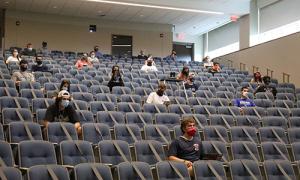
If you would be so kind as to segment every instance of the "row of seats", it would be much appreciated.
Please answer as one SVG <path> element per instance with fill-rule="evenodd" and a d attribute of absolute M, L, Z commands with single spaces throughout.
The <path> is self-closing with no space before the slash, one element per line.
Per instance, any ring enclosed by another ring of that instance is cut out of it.
<path fill-rule="evenodd" d="M 183 179 L 190 180 L 191 178 L 185 165 L 181 163 L 167 161 L 163 161 L 156 164 L 154 173 L 149 164 L 142 162 L 123 162 L 117 165 L 115 169 L 111 170 L 107 165 L 99 163 L 82 163 L 74 166 L 74 172 L 70 174 L 65 167 L 58 165 L 37 165 L 29 168 L 27 174 L 28 180 L 36 180 L 52 178 L 68 180 L 72 177 L 76 180 L 92 180 L 101 179 L 110 180 L 117 179 L 121 180 L 144 179 Z M 263 179 L 263 174 L 265 174 L 267 179 L 287 179 L 296 180 L 297 176 L 293 168 L 293 166 L 290 162 L 282 160 L 273 160 L 265 161 L 263 165 L 263 171 L 261 168 L 256 162 L 249 160 L 234 160 L 229 163 L 230 172 L 227 176 L 226 170 L 219 161 L 198 161 L 193 163 L 194 171 L 194 180 L 209 179 L 225 179 L 230 178 L 234 180 L 245 179 Z M 22 180 L 21 172 L 17 169 L 12 167 L 1 167 L 0 169 L 8 179 Z"/>
<path fill-rule="evenodd" d="M 145 120 L 134 123 L 136 119 L 131 119 L 128 123 L 120 122 L 118 118 L 111 115 L 112 121 L 101 121 L 97 123 L 89 122 L 82 124 L 83 132 L 83 139 L 95 144 L 103 139 L 109 140 L 110 139 L 123 140 L 131 144 L 138 140 L 144 139 L 148 140 L 150 139 L 159 141 L 165 144 L 169 144 L 172 139 L 180 137 L 182 134 L 179 123 L 173 124 L 160 123 L 152 124 L 152 122 L 147 123 Z M 198 125 L 199 129 L 196 134 L 197 137 L 203 140 L 212 141 L 221 141 L 225 143 L 228 143 L 236 141 L 249 141 L 258 144 L 265 142 L 280 142 L 286 144 L 291 144 L 295 142 L 300 142 L 300 128 L 296 127 L 285 129 L 279 126 L 266 126 L 257 128 L 249 126 L 231 126 L 226 128 L 224 125 Z M 58 143 L 66 138 L 63 131 L 64 129 L 63 124 L 53 123 L 47 128 L 47 133 L 43 137 L 40 125 L 36 123 L 28 121 L 24 122 L 24 121 L 19 122 L 15 121 L 16 122 L 10 122 L 6 131 L 3 131 L 2 124 L 0 127 L 0 139 L 2 140 L 6 139 L 12 143 L 18 143 L 24 140 L 34 139 L 39 140 L 46 139 L 54 143 Z M 72 125 L 68 124 L 66 126 L 71 130 L 70 134 L 77 138 L 77 134 Z"/>

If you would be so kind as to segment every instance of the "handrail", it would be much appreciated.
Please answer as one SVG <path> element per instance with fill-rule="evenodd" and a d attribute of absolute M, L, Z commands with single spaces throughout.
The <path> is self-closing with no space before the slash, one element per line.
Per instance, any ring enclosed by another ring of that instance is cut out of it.
<path fill-rule="evenodd" d="M 269 77 L 273 78 L 273 75 L 274 71 L 268 68 L 267 69 L 267 76 L 271 76 Z"/>
<path fill-rule="evenodd" d="M 290 81 L 290 74 L 284 73 L 283 71 L 282 75 L 283 73 L 283 83 L 289 83 Z"/>
<path fill-rule="evenodd" d="M 259 71 L 259 67 L 253 65 L 253 69 L 252 67 L 253 71 L 253 73 L 258 72 Z"/>

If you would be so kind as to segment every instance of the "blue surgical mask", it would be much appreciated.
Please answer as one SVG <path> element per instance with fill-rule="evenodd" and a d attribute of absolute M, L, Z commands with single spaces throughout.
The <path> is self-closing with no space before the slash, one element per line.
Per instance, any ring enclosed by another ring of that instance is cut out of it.
<path fill-rule="evenodd" d="M 61 103 L 62 106 L 66 108 L 66 106 L 67 108 L 70 102 L 69 100 L 62 100 Z"/>

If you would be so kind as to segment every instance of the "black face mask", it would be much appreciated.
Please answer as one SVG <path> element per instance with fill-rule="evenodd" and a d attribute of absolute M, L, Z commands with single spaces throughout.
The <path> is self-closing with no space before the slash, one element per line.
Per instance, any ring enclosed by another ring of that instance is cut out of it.
<path fill-rule="evenodd" d="M 20 66 L 20 70 L 24 72 L 25 71 L 27 70 L 27 67 L 25 66 Z"/>
<path fill-rule="evenodd" d="M 156 92 L 158 96 L 163 96 L 164 91 L 160 90 L 159 90 Z"/>
<path fill-rule="evenodd" d="M 148 62 L 147 65 L 148 66 L 152 66 L 152 62 Z"/>
<path fill-rule="evenodd" d="M 41 66 L 42 62 L 41 60 L 37 60 L 36 62 L 39 66 L 40 64 Z"/>
<path fill-rule="evenodd" d="M 94 51 L 98 51 L 99 49 L 98 48 L 94 48 Z"/>

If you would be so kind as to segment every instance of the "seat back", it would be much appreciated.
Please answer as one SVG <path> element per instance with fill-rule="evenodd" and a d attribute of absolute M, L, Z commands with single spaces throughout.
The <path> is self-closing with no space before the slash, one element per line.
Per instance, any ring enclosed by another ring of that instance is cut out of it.
<path fill-rule="evenodd" d="M 68 180 L 70 179 L 68 171 L 66 168 L 60 165 L 37 165 L 32 167 L 28 169 L 28 180 L 37 180 L 46 179 L 50 179 L 54 178 L 50 175 L 51 170 L 59 180 L 60 179 Z"/>
<path fill-rule="evenodd" d="M 60 144 L 60 150 L 61 160 L 63 165 L 67 165 L 74 166 L 81 163 L 94 163 L 95 161 L 92 145 L 87 141 L 78 141 L 69 140 L 65 141 L 62 141 Z"/>
<path fill-rule="evenodd" d="M 171 140 L 171 139 L 170 135 L 169 130 L 166 126 L 162 125 L 146 125 L 144 126 L 145 140 L 155 140 L 160 142 L 164 144 L 169 144 Z"/>
<path fill-rule="evenodd" d="M 61 141 L 68 140 L 78 140 L 78 138 L 76 130 L 74 124 L 65 122 L 61 123 L 62 122 L 51 122 L 53 123 L 49 123 L 47 129 L 47 135 L 48 141 L 52 142 L 53 143 L 60 143 Z M 66 129 L 67 132 L 65 132 Z M 68 135 L 67 133 L 68 131 Z M 65 130 L 64 129 L 65 127 Z"/>
<path fill-rule="evenodd" d="M 118 140 L 102 140 L 104 141 L 100 141 L 98 145 L 99 149 L 100 162 L 103 163 L 109 164 L 116 165 L 122 162 L 129 161 L 131 161 L 131 157 L 128 143 L 124 141 Z M 124 155 L 124 157 L 122 156 L 117 147 L 119 147 L 122 152 Z"/>
<path fill-rule="evenodd" d="M 193 163 L 193 168 L 195 176 L 195 180 L 208 179 L 213 179 L 217 178 L 226 179 L 226 174 L 223 166 L 221 162 L 217 161 L 205 161 L 201 160 Z"/>
<path fill-rule="evenodd" d="M 149 164 L 148 164 L 144 162 L 123 162 L 117 165 L 118 179 L 121 180 L 128 180 L 144 178 L 145 180 L 148 179 L 150 180 L 153 179 L 152 173 L 150 168 Z"/>
<path fill-rule="evenodd" d="M 57 164 L 57 161 L 54 146 L 52 143 L 45 141 L 40 141 L 36 140 L 34 141 L 24 141 L 20 142 L 18 152 L 19 166 L 22 167 L 28 168 L 35 165 L 55 164 Z"/>
<path fill-rule="evenodd" d="M 285 131 L 283 128 L 279 127 L 261 127 L 263 128 L 259 128 L 259 133 L 261 142 L 275 142 L 288 143 L 288 141 L 286 136 Z"/>
<path fill-rule="evenodd" d="M 2 112 L 3 125 L 4 124 L 8 124 L 12 122 L 18 122 L 16 121 L 23 122 L 32 122 L 32 114 L 30 110 L 26 108 L 4 108 Z"/>
<path fill-rule="evenodd" d="M 145 127 L 143 126 L 145 125 L 154 123 L 152 121 L 152 117 L 150 113 L 143 112 L 145 113 L 137 112 L 129 112 L 127 113 L 126 114 L 126 119 L 128 124 L 135 124 L 139 126 L 141 128 Z"/>
<path fill-rule="evenodd" d="M 94 145 L 98 144 L 100 140 L 111 140 L 110 130 L 108 125 L 100 123 L 86 123 L 82 125 L 82 132 L 83 140 L 91 142 Z"/>
<path fill-rule="evenodd" d="M 229 139 L 227 133 L 226 128 L 222 126 L 205 126 L 203 130 L 204 134 L 204 140 L 211 141 L 221 141 L 227 143 L 229 142 Z"/>
<path fill-rule="evenodd" d="M 260 170 L 259 165 L 256 161 L 250 160 L 234 160 L 230 162 L 230 170 L 231 176 L 233 180 L 244 179 L 252 179 L 263 180 L 263 178 Z"/>
<path fill-rule="evenodd" d="M 112 174 L 110 169 L 109 166 L 99 163 L 83 163 L 76 165 L 74 168 L 75 175 L 75 180 L 95 180 L 99 179 L 96 174 L 94 170 L 96 170 L 96 172 L 98 172 L 102 179 L 107 180 L 113 180 Z"/>
<path fill-rule="evenodd" d="M 285 144 L 283 144 L 279 142 L 264 142 L 260 145 L 262 146 L 263 157 L 265 161 L 268 160 L 286 160 L 290 161 L 290 159 L 287 148 L 286 148 Z"/>
<path fill-rule="evenodd" d="M 31 122 L 11 122 L 9 125 L 9 142 L 12 143 L 18 143 L 25 140 L 43 140 L 41 128 L 39 124 Z"/>
<path fill-rule="evenodd" d="M 12 167 L 0 167 L 0 171 L 2 171 L 7 179 L 10 180 L 10 179 L 15 180 L 22 180 L 23 178 L 22 179 L 22 174 L 20 170 L 16 168 Z"/>
<path fill-rule="evenodd" d="M 141 134 L 140 129 L 137 125 L 133 124 L 115 124 L 114 127 L 114 131 L 115 139 L 117 140 L 121 140 L 125 141 L 129 144 L 131 145 L 132 144 L 135 142 L 140 141 L 142 138 Z"/>
<path fill-rule="evenodd" d="M 144 141 L 139 141 L 134 143 L 135 155 L 137 161 L 145 162 L 151 165 L 153 165 L 160 161 L 162 161 L 166 160 L 166 158 L 163 147 L 162 143 L 152 140 L 142 140 Z M 159 158 L 158 157 L 157 158 L 155 154 L 156 153 L 158 154 Z M 154 151 L 155 149 L 155 152 Z"/>
<path fill-rule="evenodd" d="M 229 160 L 228 151 L 227 151 L 225 143 L 220 141 L 202 141 L 203 153 L 206 154 L 214 153 L 221 154 L 223 155 L 221 161 L 224 162 L 228 162 Z"/>
<path fill-rule="evenodd" d="M 97 122 L 101 123 L 105 123 L 106 124 L 111 128 L 116 124 L 125 124 L 125 120 L 124 115 L 122 112 L 112 111 L 99 111 L 101 112 L 97 112 Z"/>
<path fill-rule="evenodd" d="M 160 114 L 156 114 L 155 117 L 156 124 L 161 124 L 166 126 L 171 129 L 173 129 L 175 125 L 180 125 L 180 116 L 178 114 L 172 113 L 158 113 Z"/>
<path fill-rule="evenodd" d="M 15 164 L 12 151 L 10 144 L 5 141 L 2 141 L 1 139 L 0 144 L 0 150 L 1 148 L 0 154 L 0 158 L 2 159 L 6 166 L 8 166 L 13 167 Z"/>
<path fill-rule="evenodd" d="M 256 143 L 252 142 L 244 141 L 236 141 L 231 143 L 231 148 L 233 156 L 233 159 L 246 159 L 253 160 L 257 162 L 260 162 L 260 159 L 258 149 Z"/>
<path fill-rule="evenodd" d="M 163 161 L 157 163 L 156 166 L 157 171 L 158 179 L 162 179 L 169 180 L 167 179 L 178 180 L 182 179 L 189 180 L 190 180 L 190 178 L 187 167 L 184 163 L 171 161 Z"/>
<path fill-rule="evenodd" d="M 292 166 L 290 162 L 286 160 L 269 160 L 264 162 L 264 167 L 267 180 L 268 179 L 279 179 L 277 180 L 284 179 L 288 179 L 295 180 L 297 179 L 295 175 L 295 173 Z"/>

